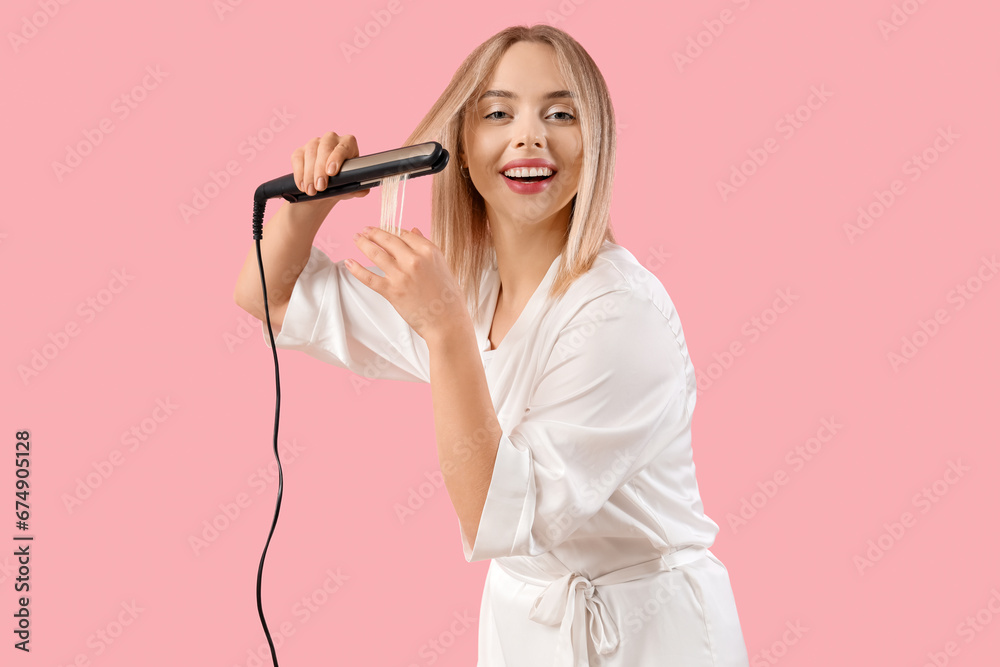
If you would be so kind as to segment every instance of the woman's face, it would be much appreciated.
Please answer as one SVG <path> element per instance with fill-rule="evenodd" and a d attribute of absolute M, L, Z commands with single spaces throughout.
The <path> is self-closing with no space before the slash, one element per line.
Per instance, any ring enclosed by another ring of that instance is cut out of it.
<path fill-rule="evenodd" d="M 470 178 L 486 202 L 487 214 L 493 224 L 517 223 L 529 225 L 547 221 L 565 225 L 569 218 L 569 206 L 578 189 L 583 157 L 582 135 L 577 112 L 577 102 L 559 72 L 554 49 L 549 45 L 530 42 L 518 42 L 511 46 L 501 59 L 485 96 L 478 101 L 474 113 L 466 117 L 463 138 Z M 509 179 L 503 172 L 519 160 L 541 161 L 555 172 L 552 176 L 534 185 Z"/>

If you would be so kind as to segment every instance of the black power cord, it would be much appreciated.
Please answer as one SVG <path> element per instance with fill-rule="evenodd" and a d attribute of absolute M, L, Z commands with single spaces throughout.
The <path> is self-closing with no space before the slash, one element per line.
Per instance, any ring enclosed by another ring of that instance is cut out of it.
<path fill-rule="evenodd" d="M 274 359 L 276 395 L 274 430 L 274 454 L 278 465 L 279 483 L 274 517 L 261 558 L 257 578 L 257 608 L 270 649 L 274 667 L 278 667 L 275 649 L 265 621 L 261 600 L 261 585 L 264 559 L 279 516 L 282 494 L 282 472 L 278 447 L 278 429 L 280 405 L 280 388 L 278 358 L 268 308 L 268 298 L 260 246 L 264 213 L 267 199 L 280 196 L 290 202 L 308 201 L 341 195 L 381 185 L 384 178 L 401 177 L 405 180 L 412 177 L 439 173 L 449 163 L 449 153 L 436 140 L 346 160 L 337 174 L 330 177 L 325 190 L 309 195 L 298 189 L 293 173 L 261 184 L 254 193 L 253 216 L 253 231 L 264 299 L 267 328 Z"/>
<path fill-rule="evenodd" d="M 274 432 L 274 454 L 277 462 L 279 483 L 274 517 L 262 555 L 258 569 L 256 591 L 258 613 L 269 645 L 274 667 L 278 667 L 278 663 L 274 645 L 265 620 L 261 600 L 261 587 L 263 567 L 268 547 L 276 525 L 281 505 L 282 491 L 282 471 L 278 449 L 278 429 L 280 405 L 280 388 L 278 359 L 269 314 L 267 293 L 260 244 L 266 199 L 259 199 L 255 198 L 253 208 L 253 234 L 260 273 L 260 277 L 264 298 L 266 321 L 274 360 L 276 393 Z"/>

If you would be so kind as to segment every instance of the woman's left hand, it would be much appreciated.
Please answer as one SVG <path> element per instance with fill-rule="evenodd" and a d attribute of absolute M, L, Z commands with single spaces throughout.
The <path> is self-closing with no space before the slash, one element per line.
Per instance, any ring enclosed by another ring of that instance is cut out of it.
<path fill-rule="evenodd" d="M 359 249 L 386 274 L 380 277 L 352 260 L 346 262 L 347 269 L 363 283 L 384 297 L 410 326 L 423 338 L 429 342 L 467 324 L 472 324 L 462 291 L 439 248 L 416 228 L 401 231 L 399 236 L 376 227 L 366 227 L 354 240 Z"/>

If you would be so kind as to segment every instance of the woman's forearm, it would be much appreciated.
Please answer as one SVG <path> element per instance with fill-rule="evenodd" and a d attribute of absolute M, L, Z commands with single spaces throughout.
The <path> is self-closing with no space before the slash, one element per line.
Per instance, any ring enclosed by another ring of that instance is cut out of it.
<path fill-rule="evenodd" d="M 330 199 L 298 203 L 283 202 L 283 206 L 263 226 L 261 245 L 261 259 L 264 270 L 272 322 L 280 331 L 284 311 L 283 307 L 289 300 L 297 279 L 309 258 L 315 237 L 324 221 L 334 206 Z M 255 244 L 252 244 L 234 290 L 234 300 L 236 304 L 259 319 L 264 321 L 265 313 L 264 302 Z"/>
<path fill-rule="evenodd" d="M 470 319 L 451 331 L 428 340 L 433 408 L 439 459 L 445 484 L 469 544 L 474 545 L 492 474 L 502 430 L 496 415 L 472 324 Z"/>

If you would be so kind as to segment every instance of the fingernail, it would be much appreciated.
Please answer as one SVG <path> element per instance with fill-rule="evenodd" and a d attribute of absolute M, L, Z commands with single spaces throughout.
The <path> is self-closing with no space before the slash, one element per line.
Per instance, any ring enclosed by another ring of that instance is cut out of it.
<path fill-rule="evenodd" d="M 352 236 L 355 241 L 360 238 L 361 234 L 360 233 L 356 233 Z"/>
<path fill-rule="evenodd" d="M 328 174 L 332 175 L 335 173 L 337 164 L 336 162 L 330 162 L 327 166 L 327 170 Z"/>

